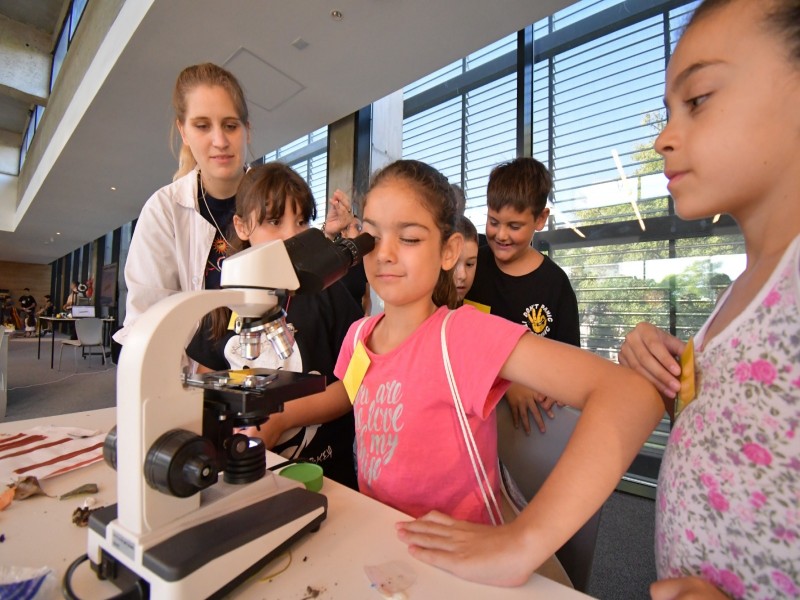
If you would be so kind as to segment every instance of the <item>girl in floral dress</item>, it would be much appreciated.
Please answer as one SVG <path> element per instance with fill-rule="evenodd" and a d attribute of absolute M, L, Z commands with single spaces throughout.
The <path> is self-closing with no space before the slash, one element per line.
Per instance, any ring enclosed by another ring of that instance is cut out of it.
<path fill-rule="evenodd" d="M 670 119 L 655 144 L 665 160 L 665 172 L 678 214 L 689 220 L 727 212 L 738 222 L 746 242 L 747 267 L 721 298 L 709 320 L 687 344 L 648 324 L 640 324 L 625 338 L 619 361 L 647 376 L 670 403 L 679 391 L 680 403 L 660 472 L 656 509 L 656 559 L 659 581 L 650 586 L 653 599 L 696 598 L 800 598 L 800 262 L 800 1 L 708 0 L 697 9 L 671 59 L 667 72 L 666 99 Z"/>

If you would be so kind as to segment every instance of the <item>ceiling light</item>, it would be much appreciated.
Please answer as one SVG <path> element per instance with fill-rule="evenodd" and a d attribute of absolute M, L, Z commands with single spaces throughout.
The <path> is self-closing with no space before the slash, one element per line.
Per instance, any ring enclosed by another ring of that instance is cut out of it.
<path fill-rule="evenodd" d="M 304 50 L 310 44 L 301 37 L 297 37 L 291 44 L 292 46 L 299 50 Z"/>
<path fill-rule="evenodd" d="M 116 191 L 117 189 L 116 187 L 112 186 L 110 187 L 111 191 Z"/>
<path fill-rule="evenodd" d="M 335 21 L 342 21 L 343 19 L 343 14 L 341 11 L 337 10 L 332 10 L 330 14 L 331 14 L 332 19 Z"/>
<path fill-rule="evenodd" d="M 60 232 L 56 232 L 56 235 L 61 235 Z"/>

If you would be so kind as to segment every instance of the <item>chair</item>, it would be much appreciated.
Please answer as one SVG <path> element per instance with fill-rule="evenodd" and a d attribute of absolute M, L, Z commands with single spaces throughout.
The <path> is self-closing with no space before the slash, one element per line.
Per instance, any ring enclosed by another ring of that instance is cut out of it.
<path fill-rule="evenodd" d="M 535 428 L 528 437 L 522 428 L 515 429 L 508 402 L 504 400 L 497 405 L 498 440 L 498 454 L 501 463 L 527 502 L 533 497 L 549 474 L 561 455 L 573 431 L 580 413 L 572 408 L 553 406 L 554 419 L 545 418 L 546 433 L 542 434 Z M 555 553 L 577 591 L 585 592 L 589 582 L 599 525 L 600 513 L 600 509 Z"/>
<path fill-rule="evenodd" d="M 83 318 L 75 321 L 75 329 L 78 340 L 62 340 L 59 357 L 59 365 L 58 370 L 60 371 L 64 346 L 72 346 L 76 371 L 77 369 L 77 349 L 89 348 L 97 346 L 101 349 L 102 364 L 105 365 L 105 349 L 103 343 L 103 321 L 98 318 Z"/>

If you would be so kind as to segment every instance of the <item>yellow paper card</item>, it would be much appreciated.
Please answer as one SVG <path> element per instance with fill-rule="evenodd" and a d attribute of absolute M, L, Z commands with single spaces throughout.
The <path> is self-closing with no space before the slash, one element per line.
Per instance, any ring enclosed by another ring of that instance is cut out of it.
<path fill-rule="evenodd" d="M 228 370 L 228 376 L 232 384 L 239 385 L 243 383 L 246 376 L 254 374 L 251 370 L 247 369 L 243 369 L 239 370 Z"/>
<path fill-rule="evenodd" d="M 693 338 L 688 341 L 680 360 L 681 365 L 680 390 L 676 398 L 675 407 L 675 418 L 690 403 L 694 400 L 696 395 L 695 378 L 695 368 Z"/>
<path fill-rule="evenodd" d="M 464 299 L 464 304 L 472 306 L 484 313 L 489 314 L 491 313 L 491 307 L 480 303 Z"/>
<path fill-rule="evenodd" d="M 370 364 L 370 359 L 360 339 L 356 345 L 343 379 L 343 383 L 351 403 L 353 404 L 364 377 Z"/>
<path fill-rule="evenodd" d="M 231 314 L 231 318 L 228 325 L 227 329 L 232 331 L 235 330 L 235 323 L 238 316 L 236 312 L 232 310 Z"/>

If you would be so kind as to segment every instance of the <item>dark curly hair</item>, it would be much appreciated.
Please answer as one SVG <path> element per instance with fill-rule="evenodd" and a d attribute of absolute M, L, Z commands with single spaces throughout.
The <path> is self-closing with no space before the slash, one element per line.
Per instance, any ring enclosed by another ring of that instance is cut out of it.
<path fill-rule="evenodd" d="M 457 200 L 452 187 L 447 178 L 434 168 L 427 164 L 416 160 L 398 160 L 388 165 L 374 175 L 370 185 L 370 190 L 387 181 L 400 180 L 413 187 L 418 193 L 424 205 L 428 209 L 441 233 L 442 246 L 456 232 L 457 212 Z M 442 269 L 434 290 L 432 300 L 436 306 L 457 307 L 457 292 L 453 278 L 453 269 L 447 270 Z M 364 207 L 369 202 L 369 190 L 365 198 Z"/>

